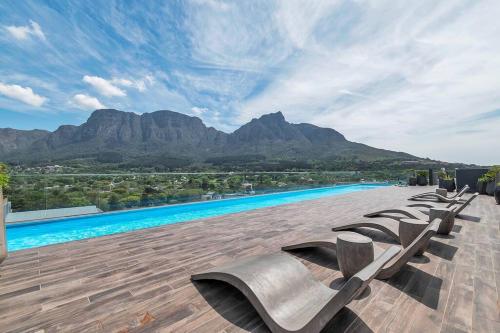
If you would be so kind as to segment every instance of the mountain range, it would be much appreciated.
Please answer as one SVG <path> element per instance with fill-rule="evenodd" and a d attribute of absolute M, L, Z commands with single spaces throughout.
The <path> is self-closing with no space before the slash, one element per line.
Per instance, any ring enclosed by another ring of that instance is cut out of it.
<path fill-rule="evenodd" d="M 139 161 L 182 160 L 187 163 L 241 160 L 285 160 L 296 161 L 319 160 L 354 160 L 358 161 L 403 160 L 419 160 L 419 158 L 406 153 L 374 148 L 366 145 L 347 140 L 342 134 L 331 128 L 324 128 L 305 123 L 295 124 L 289 123 L 281 112 L 268 114 L 252 120 L 231 133 L 226 133 L 205 125 L 200 118 L 165 110 L 140 114 L 110 109 L 101 109 L 93 112 L 86 122 L 78 126 L 64 125 L 52 132 L 43 130 L 19 130 L 8 128 L 0 129 L 0 159 L 11 163 L 58 162 L 79 159 L 92 159 L 104 163 L 119 163 Z"/>

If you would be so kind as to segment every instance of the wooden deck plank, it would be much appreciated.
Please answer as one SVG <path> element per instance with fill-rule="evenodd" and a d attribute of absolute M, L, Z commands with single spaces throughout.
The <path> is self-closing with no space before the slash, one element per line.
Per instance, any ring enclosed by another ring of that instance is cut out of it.
<path fill-rule="evenodd" d="M 229 332 L 269 332 L 250 304 L 237 290 L 223 283 L 206 282 L 192 283 L 189 277 L 193 273 L 247 256 L 279 251 L 281 246 L 320 234 L 330 233 L 334 222 L 344 220 L 361 221 L 363 213 L 386 207 L 400 206 L 408 203 L 405 198 L 430 189 L 414 187 L 402 188 L 392 187 L 267 208 L 219 217 L 14 252 L 0 267 L 0 326 L 3 332 L 18 332 L 44 330 L 48 332 Z M 456 221 L 456 225 L 450 237 L 434 237 L 424 257 L 415 258 L 389 281 L 373 281 L 368 292 L 339 313 L 326 328 L 349 332 L 497 332 L 499 327 L 500 265 L 500 209 L 491 197 L 480 196 Z M 312 249 L 290 253 L 308 267 L 316 278 L 332 288 L 338 288 L 343 282 L 334 254 L 326 250 Z M 362 230 L 382 247 L 389 247 L 393 241 L 377 231 Z"/>

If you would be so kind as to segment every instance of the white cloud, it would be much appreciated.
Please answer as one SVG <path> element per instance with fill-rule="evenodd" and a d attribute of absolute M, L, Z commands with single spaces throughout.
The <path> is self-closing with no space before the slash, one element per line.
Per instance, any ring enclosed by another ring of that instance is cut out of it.
<path fill-rule="evenodd" d="M 194 0 L 193 3 L 195 3 L 199 5 L 204 5 L 212 8 L 213 9 L 221 11 L 225 11 L 229 10 L 230 6 L 230 4 L 224 1 L 218 0 Z"/>
<path fill-rule="evenodd" d="M 110 82 L 117 85 L 132 88 L 134 88 L 141 92 L 144 92 L 148 86 L 152 86 L 153 85 L 155 81 L 153 75 L 147 75 L 142 78 L 138 79 L 113 78 Z"/>
<path fill-rule="evenodd" d="M 176 15 L 169 3 L 153 9 L 139 4 L 127 4 L 127 10 L 113 2 L 93 7 L 90 17 L 115 29 L 99 29 L 99 25 L 81 24 L 81 17 L 57 12 L 37 6 L 37 13 L 43 28 L 66 33 L 50 36 L 50 48 L 32 58 L 0 35 L 5 66 L 0 71 L 4 82 L 18 82 L 41 90 L 49 96 L 53 105 L 63 105 L 69 96 L 58 87 L 69 87 L 68 91 L 80 91 L 81 87 L 73 81 L 74 73 L 82 73 L 81 64 L 95 61 L 110 71 L 110 76 L 87 76 L 87 83 L 106 97 L 127 97 L 113 100 L 113 106 L 139 112 L 166 108 L 188 113 L 200 112 L 204 120 L 211 121 L 215 127 L 230 130 L 256 116 L 281 109 L 291 122 L 309 122 L 338 129 L 350 139 L 372 145 L 439 159 L 487 163 L 500 160 L 499 154 L 484 152 L 493 138 L 498 139 L 500 117 L 494 116 L 481 125 L 475 116 L 500 109 L 500 42 L 500 7 L 496 0 L 452 1 L 357 0 L 353 1 L 332 0 L 240 1 L 195 0 L 182 2 L 182 15 Z M 24 27 L 0 27 L 6 37 L 25 40 L 45 38 L 41 27 L 30 22 Z M 40 81 L 54 82 L 54 90 L 49 89 L 37 82 L 9 76 L 20 70 L 25 74 L 38 73 Z M 116 42 L 117 34 L 129 42 Z M 25 14 L 21 5 L 16 16 Z M 107 58 L 111 48 L 115 57 Z M 144 73 L 154 73 L 150 80 Z M 159 74 L 160 67 L 169 73 Z"/>
<path fill-rule="evenodd" d="M 90 76 L 86 75 L 83 77 L 83 81 L 89 84 L 95 88 L 100 94 L 109 97 L 116 96 L 121 97 L 126 96 L 125 91 L 119 88 L 114 85 L 109 81 L 97 76 Z"/>
<path fill-rule="evenodd" d="M 314 31 L 321 20 L 331 14 L 333 9 L 338 5 L 339 1 L 331 0 L 309 1 L 306 6 L 302 0 L 278 1 L 278 7 L 275 13 L 274 19 L 278 27 L 283 33 L 285 38 L 295 47 L 300 49 L 304 47 L 312 38 Z"/>
<path fill-rule="evenodd" d="M 32 106 L 39 107 L 48 99 L 33 92 L 33 90 L 29 87 L 23 87 L 15 84 L 11 85 L 0 82 L 0 93 L 10 98 L 20 101 L 24 103 Z"/>
<path fill-rule="evenodd" d="M 191 113 L 194 115 L 199 117 L 200 116 L 208 112 L 208 108 L 192 107 L 191 109 Z"/>
<path fill-rule="evenodd" d="M 228 70 L 234 70 L 254 72 L 260 72 L 284 60 L 292 51 L 292 45 L 287 41 L 281 39 L 281 30 L 276 26 L 268 23 L 273 21 L 273 9 L 274 5 L 270 2 L 251 2 L 225 3 L 217 1 L 197 1 L 193 2 L 186 2 L 186 18 L 184 24 L 187 34 L 192 46 L 192 58 L 209 68 Z"/>
<path fill-rule="evenodd" d="M 138 91 L 143 92 L 154 84 L 155 80 L 153 75 L 145 75 L 144 77 L 137 79 L 122 78 L 116 77 L 110 80 L 105 79 L 101 77 L 85 75 L 82 80 L 95 88 L 100 94 L 107 97 L 111 97 L 115 96 L 122 97 L 127 96 L 126 91 L 120 88 L 121 87 L 137 89 Z"/>
<path fill-rule="evenodd" d="M 102 109 L 106 108 L 97 98 L 84 94 L 75 94 L 72 99 L 73 103 L 77 105 L 78 107 L 91 110 Z"/>
<path fill-rule="evenodd" d="M 494 157 L 487 153 L 481 161 L 475 152 L 482 151 L 482 142 L 489 142 L 491 137 L 499 136 L 491 126 L 478 132 L 468 133 L 443 135 L 442 131 L 461 121 L 466 122 L 468 128 L 477 128 L 477 124 L 467 120 L 477 114 L 497 109 L 500 105 L 500 58 L 500 45 L 497 41 L 500 34 L 500 8 L 495 1 L 480 1 L 471 3 L 422 1 L 412 3 L 393 1 L 358 1 L 327 9 L 328 16 L 293 10 L 293 15 L 277 14 L 275 23 L 285 31 L 289 31 L 290 22 L 301 22 L 310 18 L 313 22 L 294 24 L 288 38 L 298 50 L 271 78 L 265 88 L 241 102 L 238 117 L 239 124 L 266 112 L 282 110 L 291 121 L 298 122 L 306 121 L 338 129 L 350 139 L 389 149 L 407 151 L 414 154 L 439 159 L 480 163 L 491 163 L 493 158 L 500 162 L 500 153 Z M 471 138 L 466 151 L 459 152 L 460 140 Z M 289 10 L 289 2 L 282 2 L 283 10 Z M 500 126 L 500 117 L 491 121 Z M 432 144 L 439 139 L 440 145 Z"/>
<path fill-rule="evenodd" d="M 46 38 L 40 26 L 37 22 L 30 20 L 30 25 L 28 26 L 6 26 L 6 30 L 15 38 L 19 40 L 25 40 L 32 36 L 36 37 L 42 40 L 45 40 Z"/>

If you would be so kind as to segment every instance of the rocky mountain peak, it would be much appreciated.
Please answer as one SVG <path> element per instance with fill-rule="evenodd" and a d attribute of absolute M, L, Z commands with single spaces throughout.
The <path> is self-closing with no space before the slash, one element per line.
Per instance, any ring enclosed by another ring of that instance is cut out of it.
<path fill-rule="evenodd" d="M 216 156 L 232 156 L 253 154 L 272 159 L 319 159 L 340 156 L 375 159 L 382 158 L 410 158 L 408 154 L 385 151 L 348 141 L 342 134 L 330 128 L 323 128 L 310 124 L 294 124 L 287 122 L 282 112 L 267 114 L 252 120 L 230 134 L 206 126 L 200 118 L 168 110 L 139 114 L 111 109 L 101 109 L 93 112 L 86 122 L 79 126 L 63 125 L 53 132 L 39 131 L 23 131 L 8 129 L 0 129 L 0 158 L 7 160 L 69 160 L 73 158 L 91 158 L 102 152 L 111 152 L 122 155 L 124 160 L 132 160 L 144 156 L 152 158 L 167 156 L 180 157 L 199 161 Z"/>

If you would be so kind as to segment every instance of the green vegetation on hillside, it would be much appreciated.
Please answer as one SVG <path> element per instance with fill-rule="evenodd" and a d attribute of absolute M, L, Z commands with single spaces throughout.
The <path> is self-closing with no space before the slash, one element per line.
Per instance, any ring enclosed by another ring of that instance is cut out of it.
<path fill-rule="evenodd" d="M 9 181 L 10 178 L 8 174 L 8 168 L 6 164 L 2 163 L 0 163 L 0 190 L 7 188 Z"/>
<path fill-rule="evenodd" d="M 251 190 L 244 184 L 252 184 L 252 188 L 257 194 L 262 193 L 324 186 L 346 182 L 395 180 L 407 177 L 407 172 L 398 173 L 382 171 L 374 172 L 349 172 L 285 173 L 253 173 L 241 174 L 237 173 L 201 174 L 135 174 L 90 176 L 70 175 L 27 175 L 11 177 L 11 185 L 7 192 L 14 211 L 36 210 L 79 206 L 94 205 L 105 211 L 140 207 L 144 207 L 193 201 L 214 199 L 230 195 L 243 195 Z"/>

